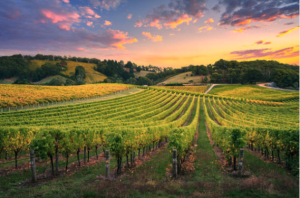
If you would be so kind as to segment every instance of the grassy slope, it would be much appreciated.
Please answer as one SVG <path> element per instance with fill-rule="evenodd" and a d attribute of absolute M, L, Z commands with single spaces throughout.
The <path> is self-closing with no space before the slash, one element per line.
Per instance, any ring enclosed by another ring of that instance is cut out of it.
<path fill-rule="evenodd" d="M 52 79 L 57 78 L 58 78 L 64 82 L 68 79 L 64 77 L 59 75 L 54 75 L 56 76 L 49 76 L 39 81 L 31 83 L 34 84 L 39 85 L 43 85 L 50 82 Z"/>
<path fill-rule="evenodd" d="M 104 74 L 101 73 L 96 71 L 92 68 L 97 65 L 92 63 L 87 63 L 70 61 L 66 61 L 67 63 L 67 71 L 61 72 L 64 74 L 70 76 L 74 74 L 75 72 L 75 68 L 80 65 L 84 67 L 86 72 L 86 77 L 85 79 L 87 83 L 90 83 L 102 81 L 107 78 Z M 61 61 L 57 61 L 39 60 L 32 60 L 30 65 L 30 69 L 34 70 L 35 68 L 39 67 L 47 62 L 56 63 Z"/>
<path fill-rule="evenodd" d="M 0 84 L 13 84 L 17 79 L 17 77 L 12 77 L 12 78 L 0 80 Z"/>
<path fill-rule="evenodd" d="M 202 81 L 202 76 L 191 76 L 192 72 L 184 72 L 186 73 L 182 73 L 169 78 L 166 80 L 158 84 L 178 83 L 182 83 L 186 84 L 191 83 L 188 81 L 193 80 L 193 82 L 197 83 L 201 83 Z M 208 79 L 209 81 L 209 76 Z M 186 76 L 187 75 L 189 76 Z M 204 80 L 204 77 L 203 78 Z"/>
<path fill-rule="evenodd" d="M 299 99 L 299 93 L 297 92 L 290 92 L 261 87 L 260 87 L 256 85 L 217 85 L 208 93 L 211 94 L 226 96 L 238 97 L 242 97 L 250 99 L 264 100 L 273 101 L 277 101 L 293 99 Z"/>

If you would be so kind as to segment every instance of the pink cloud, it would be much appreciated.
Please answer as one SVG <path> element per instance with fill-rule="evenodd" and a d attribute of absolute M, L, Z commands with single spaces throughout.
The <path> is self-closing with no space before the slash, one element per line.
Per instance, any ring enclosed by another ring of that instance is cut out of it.
<path fill-rule="evenodd" d="M 134 26 L 135 27 L 141 27 L 143 24 L 141 20 L 137 20 Z"/>
<path fill-rule="evenodd" d="M 82 51 L 86 51 L 84 52 L 90 51 L 86 49 L 81 47 L 77 47 L 79 48 L 76 48 L 76 50 Z"/>
<path fill-rule="evenodd" d="M 80 7 L 80 9 L 83 13 L 84 14 L 91 15 L 95 15 L 96 13 L 90 8 L 86 6 L 82 7 Z"/>
<path fill-rule="evenodd" d="M 63 24 L 58 26 L 60 27 L 58 28 L 68 31 L 70 30 L 70 26 L 65 24 Z"/>
<path fill-rule="evenodd" d="M 80 21 L 78 20 L 80 16 L 80 15 L 74 12 L 70 13 L 60 14 L 58 14 L 50 10 L 42 10 L 41 12 L 44 16 L 52 21 L 52 23 L 65 22 L 76 21 Z"/>
<path fill-rule="evenodd" d="M 163 28 L 162 27 L 161 23 L 160 25 L 160 20 L 158 19 L 155 20 L 150 22 L 149 25 L 151 27 L 157 27 L 159 29 Z"/>
<path fill-rule="evenodd" d="M 206 24 L 210 24 L 214 22 L 215 21 L 211 18 L 210 18 L 206 21 L 205 22 Z"/>
<path fill-rule="evenodd" d="M 87 24 L 87 26 L 92 26 L 93 24 L 93 22 L 88 21 Z"/>
<path fill-rule="evenodd" d="M 229 53 L 236 56 L 235 59 L 243 59 L 260 58 L 264 57 L 272 59 L 276 59 L 287 58 L 295 57 L 299 56 L 299 50 L 295 51 L 293 51 L 297 49 L 294 47 L 288 47 L 290 48 L 286 48 L 274 51 L 268 48 L 264 49 L 245 50 L 240 51 L 236 51 Z"/>
<path fill-rule="evenodd" d="M 102 17 L 97 14 L 95 14 L 94 17 L 96 18 L 100 18 Z"/>
<path fill-rule="evenodd" d="M 61 0 L 65 3 L 70 3 L 69 0 Z"/>
<path fill-rule="evenodd" d="M 143 35 L 148 38 L 152 40 L 153 42 L 162 41 L 162 36 L 156 35 L 155 37 L 154 35 L 152 36 L 150 32 L 142 32 L 142 36 Z"/>
<path fill-rule="evenodd" d="M 128 18 L 129 20 L 132 18 L 132 14 L 128 14 L 127 16 L 127 20 Z"/>

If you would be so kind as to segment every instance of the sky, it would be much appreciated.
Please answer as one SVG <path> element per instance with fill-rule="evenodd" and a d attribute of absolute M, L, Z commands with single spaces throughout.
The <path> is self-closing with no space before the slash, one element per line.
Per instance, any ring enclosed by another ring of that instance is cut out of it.
<path fill-rule="evenodd" d="M 213 64 L 219 59 L 243 61 L 256 60 L 274 60 L 284 63 L 299 65 L 299 0 L 293 0 L 6 0 L 0 2 L 0 56 L 19 54 L 27 55 L 46 54 L 85 57 L 90 58 L 122 60 L 126 62 L 131 61 L 139 65 L 150 65 L 176 68 L 190 65 Z"/>

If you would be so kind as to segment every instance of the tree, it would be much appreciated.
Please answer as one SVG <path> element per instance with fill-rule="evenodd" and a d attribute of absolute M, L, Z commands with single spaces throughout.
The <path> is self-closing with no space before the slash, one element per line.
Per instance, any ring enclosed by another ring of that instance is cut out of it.
<path fill-rule="evenodd" d="M 127 68 L 132 68 L 133 66 L 133 65 L 129 60 L 125 65 L 124 67 Z"/>
<path fill-rule="evenodd" d="M 244 73 L 243 78 L 244 82 L 252 84 L 256 84 L 256 82 L 261 81 L 263 79 L 263 75 L 261 71 L 257 69 L 250 69 L 248 70 Z"/>
<path fill-rule="evenodd" d="M 215 73 L 212 74 L 210 78 L 211 80 L 211 82 L 216 83 L 216 82 L 220 82 L 221 76 L 221 75 L 215 72 Z"/>
<path fill-rule="evenodd" d="M 141 71 L 141 67 L 139 65 L 136 69 L 137 72 L 140 72 Z"/>
<path fill-rule="evenodd" d="M 140 85 L 151 85 L 152 83 L 150 79 L 146 77 L 139 77 L 137 81 L 137 84 Z"/>
<path fill-rule="evenodd" d="M 203 81 L 205 83 L 209 82 L 208 81 L 208 79 L 206 75 Z"/>
<path fill-rule="evenodd" d="M 86 76 L 85 70 L 83 66 L 77 66 L 75 69 L 75 75 L 76 79 L 84 79 Z"/>

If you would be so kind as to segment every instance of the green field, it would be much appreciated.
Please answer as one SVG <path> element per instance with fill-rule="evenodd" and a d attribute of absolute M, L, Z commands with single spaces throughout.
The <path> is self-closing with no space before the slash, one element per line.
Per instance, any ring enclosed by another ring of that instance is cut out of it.
<path fill-rule="evenodd" d="M 89 100 L 84 102 L 24 111 L 0 113 L 0 197 L 297 197 L 299 193 L 299 124 L 298 103 L 292 102 L 277 106 L 259 105 L 238 100 L 192 92 L 153 89 L 149 88 L 124 94 L 108 96 L 105 100 Z M 239 160 L 239 151 L 241 147 L 245 149 L 243 161 L 245 175 L 250 170 L 251 176 L 243 178 L 232 177 L 235 159 Z M 36 158 L 40 158 L 37 167 L 38 180 L 36 184 L 32 184 L 29 162 L 29 147 L 35 150 Z M 172 168 L 172 149 L 177 149 L 177 159 L 180 163 L 178 177 L 174 179 Z M 105 159 L 102 152 L 106 150 L 110 150 L 110 179 L 105 179 Z M 86 156 L 85 149 L 89 151 L 90 161 L 85 163 Z M 15 169 L 15 153 L 18 160 L 18 170 Z M 56 170 L 56 156 L 58 156 L 58 170 Z M 100 159 L 95 159 L 97 151 Z M 79 168 L 77 156 L 81 160 Z M 53 156 L 53 169 L 50 160 Z M 119 167 L 122 173 L 116 174 Z M 4 160 L 6 152 L 8 160 Z"/>
<path fill-rule="evenodd" d="M 269 88 L 260 87 L 256 85 L 217 85 L 213 87 L 213 89 L 208 93 L 211 94 L 221 96 L 239 97 L 257 100 L 276 101 L 285 101 L 290 100 L 299 99 L 299 92 L 294 92 L 277 90 Z"/>

